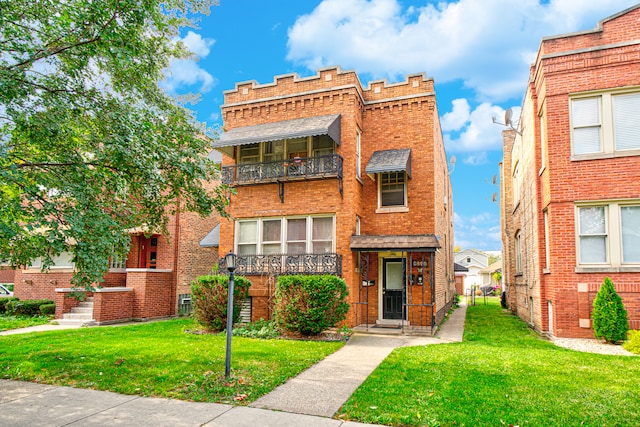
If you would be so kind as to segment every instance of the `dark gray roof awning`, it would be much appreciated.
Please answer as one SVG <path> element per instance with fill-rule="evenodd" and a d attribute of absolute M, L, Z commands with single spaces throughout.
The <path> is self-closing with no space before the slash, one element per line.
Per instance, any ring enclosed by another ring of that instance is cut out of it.
<path fill-rule="evenodd" d="M 351 235 L 350 250 L 358 252 L 376 251 L 399 250 L 417 252 L 434 252 L 440 247 L 437 237 L 432 234 L 424 235 Z"/>
<path fill-rule="evenodd" d="M 200 240 L 199 245 L 201 247 L 219 247 L 220 235 L 220 225 L 218 224 L 203 238 Z"/>
<path fill-rule="evenodd" d="M 373 180 L 376 173 L 393 172 L 405 171 L 408 177 L 411 178 L 411 149 L 398 149 L 379 151 L 373 153 L 366 167 L 366 172 Z"/>
<path fill-rule="evenodd" d="M 255 143 L 272 141 L 309 136 L 322 135 L 328 135 L 339 146 L 341 142 L 340 135 L 341 131 L 340 126 L 340 114 L 329 115 L 310 117 L 236 128 L 223 133 L 219 140 L 215 141 L 211 147 L 229 154 L 231 152 L 230 147 Z"/>
<path fill-rule="evenodd" d="M 454 272 L 468 272 L 469 270 L 468 268 L 459 264 L 454 262 Z"/>

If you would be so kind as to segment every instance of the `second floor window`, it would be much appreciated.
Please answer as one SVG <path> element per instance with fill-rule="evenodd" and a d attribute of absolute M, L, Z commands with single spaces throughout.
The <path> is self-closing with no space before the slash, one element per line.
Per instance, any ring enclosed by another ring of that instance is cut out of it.
<path fill-rule="evenodd" d="M 327 135 L 319 135 L 317 136 L 296 138 L 243 145 L 239 146 L 237 160 L 239 164 L 244 164 L 277 161 L 288 159 L 312 157 L 317 157 L 334 154 L 336 150 L 336 143 Z"/>
<path fill-rule="evenodd" d="M 579 97 L 571 99 L 572 155 L 608 154 L 629 155 L 631 150 L 640 150 L 640 116 L 638 112 L 640 108 L 640 92 L 616 92 L 599 94 L 597 96 Z"/>
<path fill-rule="evenodd" d="M 405 172 L 389 172 L 380 174 L 380 206 L 385 207 L 406 206 L 406 176 Z"/>

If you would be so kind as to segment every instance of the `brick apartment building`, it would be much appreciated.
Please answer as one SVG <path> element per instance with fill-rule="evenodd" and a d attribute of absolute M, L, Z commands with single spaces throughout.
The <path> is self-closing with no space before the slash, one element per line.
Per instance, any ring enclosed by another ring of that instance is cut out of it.
<path fill-rule="evenodd" d="M 349 301 L 351 306 L 346 323 L 350 326 L 388 324 L 434 331 L 452 303 L 455 291 L 453 252 L 453 211 L 450 180 L 439 121 L 433 81 L 420 74 L 407 76 L 405 81 L 394 84 L 376 80 L 363 88 L 356 72 L 326 67 L 313 76 L 301 78 L 294 74 L 276 76 L 273 83 L 242 82 L 224 93 L 222 115 L 226 132 L 212 146 L 223 154 L 222 180 L 236 189 L 230 196 L 229 213 L 234 220 L 222 220 L 220 227 L 220 256 L 231 250 L 238 254 L 238 273 L 251 280 L 250 307 L 252 320 L 270 317 L 276 278 L 282 274 L 334 274 L 344 278 L 350 290 Z"/>
<path fill-rule="evenodd" d="M 605 277 L 611 278 L 627 309 L 632 330 L 640 328 L 640 5 L 636 5 L 601 21 L 593 30 L 544 38 L 532 67 L 518 127 L 503 133 L 504 155 L 502 166 L 502 198 L 504 279 L 510 308 L 539 332 L 561 337 L 592 338 L 590 316 L 594 298 Z"/>
<path fill-rule="evenodd" d="M 111 259 L 109 270 L 102 283 L 96 284 L 96 292 L 92 293 L 93 299 L 92 314 L 85 319 L 99 324 L 138 319 L 147 319 L 177 315 L 182 310 L 190 310 L 190 284 L 197 276 L 209 273 L 218 260 L 217 247 L 202 248 L 200 243 L 219 222 L 218 214 L 202 219 L 197 213 L 179 212 L 171 217 L 168 226 L 169 235 L 165 236 L 145 230 L 131 230 L 131 242 L 130 251 L 126 259 Z M 70 286 L 74 268 L 71 253 L 62 253 L 48 272 L 41 272 L 40 262 L 37 258 L 29 268 L 13 270 L 14 296 L 23 299 L 50 299 L 56 301 L 56 318 L 60 319 L 78 305 L 79 301 L 68 296 L 74 291 Z"/>

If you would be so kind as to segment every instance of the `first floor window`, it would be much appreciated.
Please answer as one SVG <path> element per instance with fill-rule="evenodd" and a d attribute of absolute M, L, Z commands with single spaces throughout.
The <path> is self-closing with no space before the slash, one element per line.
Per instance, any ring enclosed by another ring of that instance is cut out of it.
<path fill-rule="evenodd" d="M 293 255 L 330 253 L 334 251 L 335 231 L 333 216 L 310 216 L 306 217 L 290 217 L 267 218 L 238 221 L 236 226 L 237 240 L 237 255 L 274 254 L 284 253 Z"/>
<path fill-rule="evenodd" d="M 516 274 L 522 273 L 523 268 L 522 267 L 522 240 L 521 233 L 522 232 L 518 231 L 515 237 L 515 246 L 516 268 Z"/>
<path fill-rule="evenodd" d="M 577 236 L 578 264 L 587 266 L 594 265 L 603 265 L 609 267 L 613 267 L 633 265 L 640 265 L 640 201 L 621 201 L 601 202 L 597 205 L 577 207 Z"/>
<path fill-rule="evenodd" d="M 622 253 L 622 259 L 623 263 L 629 263 L 640 264 L 640 206 L 624 206 L 620 208 L 621 212 Z"/>
<path fill-rule="evenodd" d="M 406 206 L 405 199 L 405 172 L 387 172 L 380 174 L 380 203 L 381 207 L 402 206 Z"/>
<path fill-rule="evenodd" d="M 607 229 L 605 207 L 602 205 L 597 207 L 587 207 L 579 209 L 579 223 L 580 259 L 581 263 L 606 263 L 607 259 Z"/>

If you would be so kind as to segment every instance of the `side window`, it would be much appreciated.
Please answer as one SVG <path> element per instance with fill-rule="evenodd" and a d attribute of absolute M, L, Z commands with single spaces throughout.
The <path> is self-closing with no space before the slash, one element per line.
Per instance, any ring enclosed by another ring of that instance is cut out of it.
<path fill-rule="evenodd" d="M 257 229 L 258 221 L 242 221 L 238 223 L 238 255 L 252 255 L 257 253 L 257 236 L 258 238 Z"/>
<path fill-rule="evenodd" d="M 601 97 L 585 98 L 571 100 L 572 141 L 573 139 L 573 154 L 577 155 L 594 153 L 598 153 L 602 151 L 601 135 L 601 116 L 600 111 L 601 101 Z"/>

